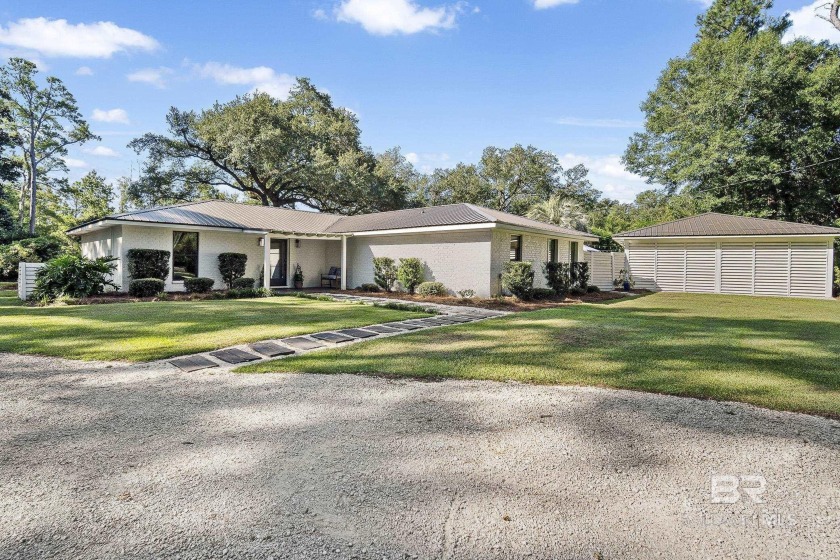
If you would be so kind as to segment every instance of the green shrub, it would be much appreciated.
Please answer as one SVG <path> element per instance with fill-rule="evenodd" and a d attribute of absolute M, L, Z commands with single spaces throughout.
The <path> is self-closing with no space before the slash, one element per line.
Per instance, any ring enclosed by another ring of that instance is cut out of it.
<path fill-rule="evenodd" d="M 448 295 L 448 291 L 444 284 L 439 282 L 423 282 L 418 286 L 417 290 L 420 295 L 429 296 L 444 296 Z"/>
<path fill-rule="evenodd" d="M 547 285 L 553 290 L 555 294 L 561 297 L 565 295 L 571 287 L 571 267 L 569 263 L 553 262 L 545 262 L 543 265 L 543 272 Z"/>
<path fill-rule="evenodd" d="M 259 288 L 232 289 L 228 290 L 226 294 L 227 298 L 232 299 L 238 299 L 261 298 L 272 296 L 272 292 L 268 289 L 263 287 Z"/>
<path fill-rule="evenodd" d="M 457 293 L 460 298 L 465 299 L 470 299 L 474 297 L 475 295 L 475 291 L 471 289 L 467 289 L 463 290 L 459 290 Z"/>
<path fill-rule="evenodd" d="M 587 289 L 590 276 L 588 263 L 582 262 L 575 263 L 572 263 L 570 268 L 571 272 L 570 276 L 572 288 L 576 287 L 585 291 Z"/>
<path fill-rule="evenodd" d="M 49 261 L 37 272 L 35 286 L 32 297 L 39 300 L 52 301 L 62 296 L 67 296 L 71 298 L 82 298 L 100 294 L 104 292 L 106 286 L 119 287 L 107 278 L 116 268 L 113 257 L 104 257 L 92 260 L 76 255 L 63 255 Z"/>
<path fill-rule="evenodd" d="M 386 292 L 391 291 L 398 278 L 398 270 L 396 265 L 394 259 L 387 257 L 376 257 L 373 259 L 375 283 Z"/>
<path fill-rule="evenodd" d="M 597 293 L 601 291 L 599 287 L 594 285 L 588 285 L 586 289 L 587 294 L 588 293 Z"/>
<path fill-rule="evenodd" d="M 380 290 L 380 286 L 376 284 L 372 283 L 363 283 L 359 288 L 360 291 L 369 292 L 379 292 Z"/>
<path fill-rule="evenodd" d="M 184 287 L 188 293 L 206 293 L 212 290 L 214 283 L 214 279 L 203 277 L 196 277 L 192 278 L 186 278 L 184 281 Z"/>
<path fill-rule="evenodd" d="M 840 266 L 834 266 L 834 273 L 833 294 L 835 297 L 840 296 Z"/>
<path fill-rule="evenodd" d="M 164 280 L 157 278 L 141 278 L 132 280 L 129 282 L 128 293 L 134 297 L 151 297 L 163 292 L 165 285 Z"/>
<path fill-rule="evenodd" d="M 399 266 L 397 270 L 397 276 L 400 283 L 404 289 L 413 294 L 417 286 L 423 282 L 424 278 L 424 267 L 422 262 L 417 258 L 404 258 L 400 259 Z"/>
<path fill-rule="evenodd" d="M 526 300 L 532 298 L 534 275 L 533 267 L 530 262 L 512 261 L 506 263 L 503 270 L 501 282 L 503 288 L 519 299 Z"/>
<path fill-rule="evenodd" d="M 229 253 L 221 253 L 218 257 L 218 269 L 223 280 L 229 288 L 233 288 L 233 281 L 239 278 L 244 277 L 246 268 L 247 258 L 247 254 L 227 252 Z"/>
<path fill-rule="evenodd" d="M 42 236 L 22 239 L 0 246 L 0 278 L 17 280 L 18 266 L 20 262 L 44 263 L 59 256 L 64 253 L 75 252 L 74 247 L 68 240 L 55 236 Z"/>
<path fill-rule="evenodd" d="M 157 279 L 164 280 L 168 277 L 170 269 L 170 251 L 151 249 L 131 249 L 127 251 L 127 268 L 129 276 L 133 279 L 148 279 L 152 278 Z"/>
<path fill-rule="evenodd" d="M 586 289 L 576 286 L 575 286 L 570 289 L 568 293 L 569 295 L 578 297 L 582 296 L 586 294 Z"/>
<path fill-rule="evenodd" d="M 535 288 L 532 293 L 532 298 L 536 300 L 545 300 L 555 298 L 556 294 L 554 290 L 549 288 Z"/>
<path fill-rule="evenodd" d="M 255 279 L 246 277 L 234 279 L 232 283 L 232 288 L 237 289 L 253 289 L 255 285 Z"/>

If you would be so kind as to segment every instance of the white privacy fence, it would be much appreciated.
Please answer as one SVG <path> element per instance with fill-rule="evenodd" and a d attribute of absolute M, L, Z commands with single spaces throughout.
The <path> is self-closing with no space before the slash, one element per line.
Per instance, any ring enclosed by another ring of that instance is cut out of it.
<path fill-rule="evenodd" d="M 21 300 L 26 300 L 33 291 L 35 287 L 36 272 L 45 265 L 42 263 L 27 263 L 21 262 L 19 263 L 18 282 L 18 295 Z"/>
<path fill-rule="evenodd" d="M 617 277 L 620 270 L 625 267 L 625 252 L 585 252 L 583 261 L 589 264 L 590 279 L 589 284 L 594 285 L 603 290 L 610 290 L 614 289 L 613 281 Z"/>

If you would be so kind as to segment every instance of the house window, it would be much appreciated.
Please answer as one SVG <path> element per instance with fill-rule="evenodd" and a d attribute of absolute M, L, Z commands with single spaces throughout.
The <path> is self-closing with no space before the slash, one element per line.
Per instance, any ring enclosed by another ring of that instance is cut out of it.
<path fill-rule="evenodd" d="M 548 243 L 549 243 L 548 252 L 549 250 L 549 262 L 553 263 L 558 262 L 558 239 L 550 239 Z"/>
<path fill-rule="evenodd" d="M 188 278 L 193 278 L 198 276 L 198 232 L 179 232 L 175 231 L 173 234 L 173 281 L 182 281 Z"/>
<path fill-rule="evenodd" d="M 522 247 L 522 236 L 518 235 L 512 235 L 510 238 L 510 261 L 522 261 L 522 255 L 521 251 Z"/>
<path fill-rule="evenodd" d="M 570 262 L 574 263 L 578 263 L 578 252 L 579 242 L 570 242 Z"/>

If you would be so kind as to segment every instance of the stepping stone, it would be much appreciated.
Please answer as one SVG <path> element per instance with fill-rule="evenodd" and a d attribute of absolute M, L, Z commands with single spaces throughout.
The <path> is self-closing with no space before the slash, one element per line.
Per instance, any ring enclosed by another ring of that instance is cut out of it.
<path fill-rule="evenodd" d="M 188 372 L 190 372 L 208 368 L 219 367 L 218 364 L 203 356 L 191 356 L 172 360 L 169 363 L 182 370 Z"/>
<path fill-rule="evenodd" d="M 229 349 L 212 352 L 210 352 L 210 355 L 218 359 L 228 363 L 235 364 L 259 360 L 260 356 L 234 348 L 233 349 Z"/>
<path fill-rule="evenodd" d="M 272 342 L 259 342 L 248 345 L 251 349 L 267 357 L 273 357 L 293 354 L 296 352 L 292 349 Z"/>
<path fill-rule="evenodd" d="M 310 335 L 312 337 L 317 339 L 326 341 L 331 342 L 337 344 L 351 341 L 354 338 L 349 336 L 339 334 L 332 332 L 323 332 Z"/>
<path fill-rule="evenodd" d="M 402 330 L 396 327 L 391 326 L 379 325 L 374 325 L 376 326 L 365 327 L 365 330 L 372 331 L 376 333 L 387 334 L 398 332 Z"/>
<path fill-rule="evenodd" d="M 337 331 L 338 333 L 355 338 L 360 339 L 368 338 L 377 336 L 377 332 L 372 332 L 368 330 L 356 329 L 345 329 Z"/>
<path fill-rule="evenodd" d="M 470 322 L 475 320 L 475 318 L 471 317 L 458 316 L 452 315 L 454 316 L 447 316 L 446 319 L 450 321 L 452 321 L 456 323 L 463 323 Z"/>
<path fill-rule="evenodd" d="M 406 323 L 388 323 L 384 325 L 386 326 L 396 328 L 403 330 L 413 331 L 414 330 L 418 330 L 424 328 L 429 325 L 418 325 L 410 323 L 404 322 Z"/>
<path fill-rule="evenodd" d="M 293 348 L 301 350 L 309 350 L 326 346 L 319 342 L 314 341 L 306 338 L 300 337 L 294 337 L 290 338 L 280 339 L 283 343 Z"/>

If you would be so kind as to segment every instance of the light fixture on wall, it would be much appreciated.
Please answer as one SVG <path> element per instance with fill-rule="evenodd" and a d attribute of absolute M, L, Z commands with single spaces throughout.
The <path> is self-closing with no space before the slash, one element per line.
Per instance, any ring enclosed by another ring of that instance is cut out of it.
<path fill-rule="evenodd" d="M 260 247 L 264 247 L 265 245 L 265 238 L 261 237 L 259 238 L 258 239 L 258 246 Z"/>
<path fill-rule="evenodd" d="M 295 239 L 295 247 L 298 248 L 300 247 L 300 239 Z"/>

